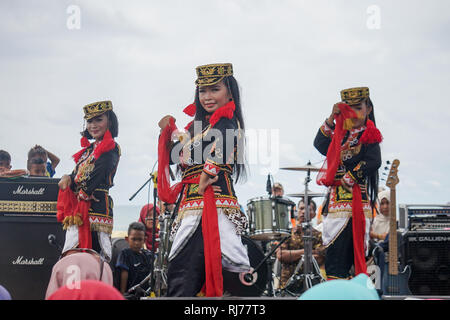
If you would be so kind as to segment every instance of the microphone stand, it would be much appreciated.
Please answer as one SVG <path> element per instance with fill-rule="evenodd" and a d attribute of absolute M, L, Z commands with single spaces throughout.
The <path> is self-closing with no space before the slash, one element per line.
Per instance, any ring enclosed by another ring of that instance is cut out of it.
<path fill-rule="evenodd" d="M 156 160 L 153 166 L 150 174 L 150 178 L 133 194 L 129 199 L 129 201 L 132 201 L 141 190 L 153 179 L 154 179 L 154 169 L 157 163 L 157 161 Z"/>

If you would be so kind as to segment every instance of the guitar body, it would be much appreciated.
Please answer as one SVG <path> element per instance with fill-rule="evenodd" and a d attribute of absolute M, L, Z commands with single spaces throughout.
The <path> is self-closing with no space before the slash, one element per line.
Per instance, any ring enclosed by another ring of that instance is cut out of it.
<path fill-rule="evenodd" d="M 390 269 L 387 262 L 384 267 L 385 268 L 382 277 L 381 288 L 384 295 L 394 296 L 401 295 L 399 296 L 406 295 L 410 295 L 412 294 L 409 288 L 408 283 L 411 273 L 411 268 L 407 265 L 402 272 L 399 271 L 397 275 L 392 275 L 386 271 Z"/>

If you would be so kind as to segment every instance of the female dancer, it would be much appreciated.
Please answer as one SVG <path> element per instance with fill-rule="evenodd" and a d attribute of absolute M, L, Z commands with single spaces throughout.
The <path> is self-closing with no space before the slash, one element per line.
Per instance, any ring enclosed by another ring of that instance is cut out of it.
<path fill-rule="evenodd" d="M 84 148 L 74 155 L 75 168 L 70 175 L 64 175 L 59 182 L 60 191 L 57 204 L 58 208 L 57 217 L 67 231 L 63 251 L 63 255 L 68 251 L 75 248 L 87 248 L 103 254 L 108 261 L 111 257 L 111 241 L 110 237 L 113 227 L 113 202 L 108 190 L 113 186 L 113 182 L 120 156 L 120 147 L 113 139 L 118 136 L 118 120 L 112 109 L 112 103 L 108 101 L 102 101 L 87 105 L 83 108 L 87 124 L 86 129 L 82 132 L 81 145 Z M 91 144 L 90 139 L 94 140 Z"/>
<path fill-rule="evenodd" d="M 355 268 L 355 275 L 366 272 L 366 266 L 365 257 L 368 252 L 368 247 L 370 223 L 378 189 L 378 169 L 381 164 L 381 156 L 379 144 L 383 138 L 375 125 L 373 106 L 369 96 L 369 91 L 368 87 L 346 89 L 341 91 L 342 102 L 334 105 L 331 113 L 319 130 L 314 141 L 314 145 L 319 152 L 327 156 L 325 163 L 317 178 L 317 183 L 327 186 L 331 186 L 330 196 L 327 215 L 323 222 L 323 243 L 327 248 L 325 262 L 325 268 L 328 279 L 347 278 L 353 264 Z"/>
<path fill-rule="evenodd" d="M 212 64 L 197 67 L 195 102 L 186 108 L 184 112 L 195 116 L 194 121 L 189 124 L 185 135 L 179 135 L 179 141 L 171 144 L 171 134 L 177 131 L 174 117 L 166 116 L 160 121 L 161 133 L 159 144 L 158 192 L 161 200 L 170 203 L 175 203 L 179 195 L 181 197 L 178 214 L 172 226 L 171 239 L 173 241 L 169 257 L 168 280 L 168 296 L 196 296 L 200 291 L 209 296 L 223 296 L 223 285 L 222 268 L 232 272 L 247 272 L 251 268 L 246 249 L 243 245 L 240 236 L 247 223 L 246 217 L 240 210 L 233 184 L 233 177 L 238 181 L 245 173 L 243 139 L 244 124 L 241 109 L 239 89 L 231 64 Z M 179 164 L 182 172 L 182 182 L 172 187 L 169 186 L 169 161 Z"/>

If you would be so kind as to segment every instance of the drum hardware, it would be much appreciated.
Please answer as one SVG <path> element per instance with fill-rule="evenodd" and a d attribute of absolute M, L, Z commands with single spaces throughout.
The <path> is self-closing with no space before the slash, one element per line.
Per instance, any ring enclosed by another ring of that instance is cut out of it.
<path fill-rule="evenodd" d="M 270 280 L 269 271 L 269 267 L 264 254 L 260 246 L 248 236 L 243 235 L 241 238 L 243 244 L 247 249 L 251 270 L 250 272 L 238 273 L 228 271 L 223 268 L 223 282 L 224 296 L 255 297 L 265 295 Z M 248 273 L 252 273 L 252 278 L 248 277 L 244 278 Z"/>
<path fill-rule="evenodd" d="M 308 193 L 308 197 L 310 198 L 317 197 L 325 197 L 326 195 L 326 193 Z M 303 192 L 299 193 L 287 194 L 288 197 L 292 197 L 303 198 L 305 197 L 305 192 Z"/>
<path fill-rule="evenodd" d="M 254 281 L 255 273 L 265 264 L 267 260 L 272 257 L 273 253 L 287 240 L 292 237 L 290 235 L 286 237 L 285 237 L 266 255 L 264 257 L 255 268 L 252 268 L 252 271 L 247 273 L 243 275 L 243 280 L 247 283 L 251 283 Z M 271 276 L 273 271 L 273 261 L 270 261 L 270 266 L 269 270 L 270 276 L 269 287 L 267 288 L 269 297 L 270 296 L 275 296 L 273 289 L 272 281 L 273 277 Z"/>
<path fill-rule="evenodd" d="M 159 215 L 160 226 L 160 230 L 159 234 L 160 238 L 160 244 L 157 250 L 155 259 L 154 270 L 153 270 L 155 278 L 153 288 L 148 288 L 147 293 L 148 295 L 153 290 L 153 291 L 157 297 L 163 296 L 163 292 L 167 289 L 167 275 L 168 255 L 170 250 L 169 245 L 169 235 L 170 227 L 172 223 L 172 213 L 166 210 L 163 215 Z"/>
<path fill-rule="evenodd" d="M 308 164 L 306 166 L 292 167 L 285 167 L 279 168 L 283 170 L 299 171 L 316 172 L 320 171 L 320 168 L 313 166 L 309 161 Z"/>
<path fill-rule="evenodd" d="M 247 206 L 248 210 L 247 210 L 249 222 L 249 237 L 255 240 L 264 241 L 268 241 L 278 239 L 285 235 L 290 235 L 291 224 L 290 213 L 295 204 L 295 203 L 288 199 L 279 197 L 265 197 L 258 197 L 248 200 Z"/>
<path fill-rule="evenodd" d="M 303 281 L 303 289 L 306 291 L 318 282 L 324 282 L 325 280 L 321 274 L 320 269 L 317 262 L 312 254 L 312 245 L 313 239 L 312 232 L 312 228 L 310 216 L 309 199 L 309 192 L 308 185 L 311 180 L 310 175 L 311 171 L 319 171 L 320 169 L 313 166 L 308 162 L 307 166 L 292 168 L 280 168 L 286 170 L 306 171 L 307 175 L 304 182 L 305 186 L 304 198 L 305 208 L 305 221 L 302 225 L 304 234 L 303 238 L 304 242 L 304 254 L 297 265 L 295 270 L 284 289 L 282 291 L 289 293 L 289 288 L 294 282 Z M 303 266 L 303 274 L 299 273 Z"/>

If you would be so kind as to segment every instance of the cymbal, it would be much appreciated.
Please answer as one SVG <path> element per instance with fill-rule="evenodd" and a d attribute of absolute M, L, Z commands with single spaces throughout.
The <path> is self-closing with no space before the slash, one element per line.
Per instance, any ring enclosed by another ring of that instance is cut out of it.
<path fill-rule="evenodd" d="M 317 197 L 325 197 L 326 195 L 326 193 L 322 193 L 308 192 L 308 198 Z M 305 193 L 304 192 L 302 193 L 298 193 L 288 194 L 285 196 L 292 197 L 303 198 L 305 197 Z"/>
<path fill-rule="evenodd" d="M 311 171 L 316 172 L 320 171 L 320 168 L 310 165 L 305 165 L 307 166 L 291 167 L 285 167 L 279 168 L 283 170 L 300 171 Z"/>

